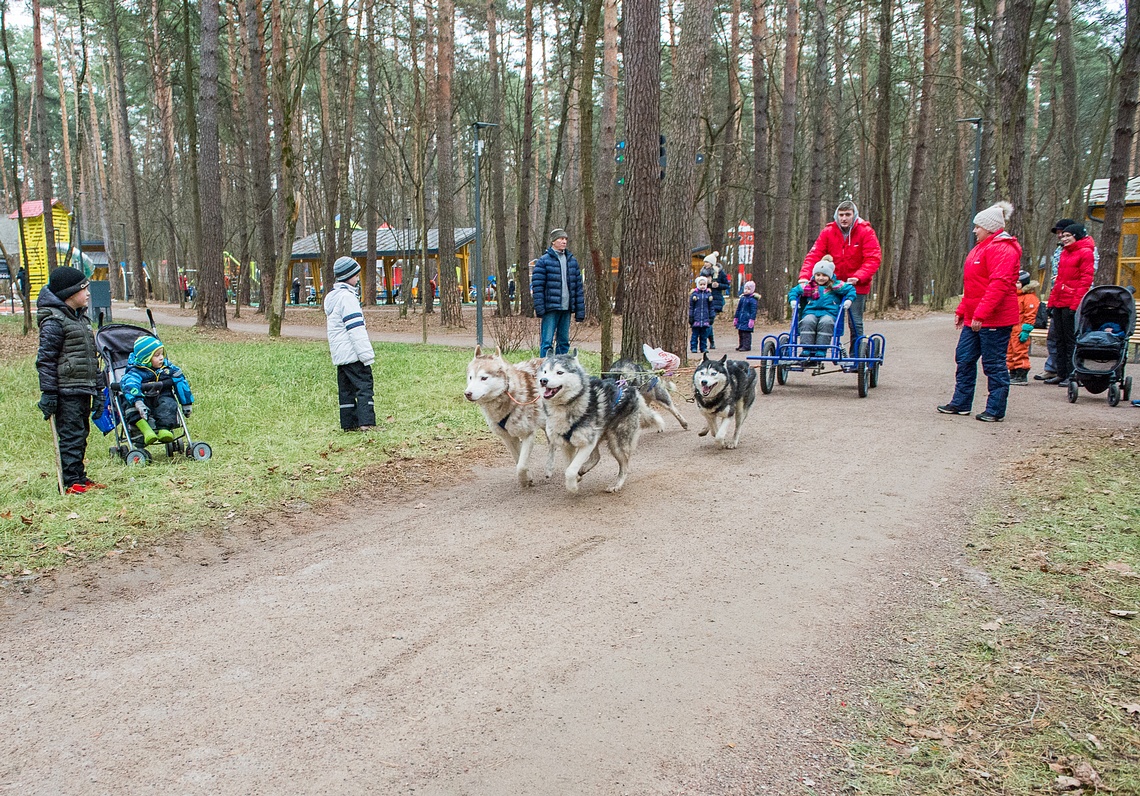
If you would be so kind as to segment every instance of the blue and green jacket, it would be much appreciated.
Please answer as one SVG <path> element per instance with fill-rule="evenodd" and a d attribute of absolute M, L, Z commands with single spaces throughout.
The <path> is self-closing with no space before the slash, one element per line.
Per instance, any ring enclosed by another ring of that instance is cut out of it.
<path fill-rule="evenodd" d="M 819 316 L 823 315 L 837 317 L 844 301 L 849 299 L 853 301 L 856 297 L 855 287 L 846 283 L 833 280 L 829 285 L 821 287 L 811 282 L 806 285 L 795 285 L 788 294 L 789 301 L 794 301 L 798 303 L 800 310 L 800 317 L 810 314 Z M 805 300 L 805 288 L 815 287 L 818 294 L 813 297 L 809 293 Z"/>
<path fill-rule="evenodd" d="M 136 343 L 128 361 L 128 368 L 119 382 L 122 392 L 129 405 L 144 399 L 143 385 L 164 380 L 171 380 L 176 398 L 182 406 L 193 405 L 194 398 L 187 380 L 180 368 L 164 358 L 164 366 L 156 370 L 150 364 L 154 351 L 161 346 L 160 342 L 156 347 L 157 339 L 152 337 L 141 337 Z"/>

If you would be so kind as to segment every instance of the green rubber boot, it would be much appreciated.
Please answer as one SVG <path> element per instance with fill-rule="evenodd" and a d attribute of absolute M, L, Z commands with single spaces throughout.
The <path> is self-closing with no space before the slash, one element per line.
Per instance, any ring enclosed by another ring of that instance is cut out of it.
<path fill-rule="evenodd" d="M 142 433 L 145 445 L 151 445 L 159 442 L 160 438 L 151 427 L 147 421 L 140 419 L 135 424 L 136 428 Z"/>
<path fill-rule="evenodd" d="M 159 442 L 166 443 L 174 442 L 175 437 L 172 431 L 167 429 L 157 429 L 156 435 Z"/>

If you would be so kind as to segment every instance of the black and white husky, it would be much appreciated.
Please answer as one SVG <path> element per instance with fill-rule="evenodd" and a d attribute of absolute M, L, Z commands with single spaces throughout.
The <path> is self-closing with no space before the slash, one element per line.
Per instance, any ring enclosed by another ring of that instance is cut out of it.
<path fill-rule="evenodd" d="M 694 398 L 706 421 L 706 428 L 700 432 L 700 437 L 712 432 L 716 440 L 725 448 L 737 448 L 743 424 L 755 399 L 757 377 L 755 372 L 747 363 L 734 360 L 728 362 L 727 355 L 718 360 L 710 360 L 706 353 L 693 375 Z M 730 418 L 735 418 L 735 426 L 732 438 L 726 439 Z"/>
<path fill-rule="evenodd" d="M 636 447 L 643 417 L 648 416 L 651 423 L 659 428 L 664 425 L 660 415 L 648 408 L 640 392 L 634 387 L 588 375 L 579 363 L 576 350 L 570 354 L 547 357 L 537 373 L 547 417 L 546 430 L 552 444 L 557 444 L 566 449 L 569 461 L 565 474 L 566 490 L 577 493 L 580 479 L 600 461 L 599 444 L 604 440 L 619 466 L 618 478 L 606 491 L 619 492 L 627 478 L 630 458 Z"/>

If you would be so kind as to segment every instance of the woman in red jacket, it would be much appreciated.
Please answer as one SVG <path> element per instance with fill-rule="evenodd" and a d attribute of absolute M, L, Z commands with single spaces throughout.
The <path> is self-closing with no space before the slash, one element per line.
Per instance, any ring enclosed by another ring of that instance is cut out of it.
<path fill-rule="evenodd" d="M 1056 278 L 1048 300 L 1050 324 L 1056 325 L 1057 354 L 1055 360 L 1056 376 L 1045 380 L 1045 384 L 1058 384 L 1067 388 L 1072 371 L 1076 331 L 1075 315 L 1081 301 L 1091 286 L 1094 278 L 1094 257 L 1095 245 L 1082 224 L 1071 224 L 1059 234 L 1062 247 Z"/>
<path fill-rule="evenodd" d="M 1018 320 L 1017 286 L 1022 251 L 1017 239 L 1004 231 L 1013 209 L 1009 202 L 1000 202 L 976 214 L 974 221 L 974 233 L 977 243 L 964 262 L 964 293 L 956 312 L 956 327 L 961 331 L 956 353 L 957 372 L 954 396 L 949 403 L 936 407 L 939 413 L 967 416 L 971 414 L 977 375 L 977 360 L 981 358 L 983 371 L 987 377 L 989 394 L 985 411 L 977 415 L 977 421 L 1000 422 L 1005 416 L 1010 383 L 1006 360 L 1006 352 L 1012 327 Z"/>

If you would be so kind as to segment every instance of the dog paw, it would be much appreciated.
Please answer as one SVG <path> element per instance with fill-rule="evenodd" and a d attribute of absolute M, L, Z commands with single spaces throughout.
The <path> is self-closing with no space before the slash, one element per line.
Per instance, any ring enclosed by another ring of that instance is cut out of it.
<path fill-rule="evenodd" d="M 611 485 L 605 489 L 605 492 L 613 494 L 619 493 L 623 487 L 620 485 Z"/>
<path fill-rule="evenodd" d="M 703 437 L 709 434 L 709 430 L 706 426 L 706 428 L 702 430 L 698 433 L 698 436 Z"/>
<path fill-rule="evenodd" d="M 735 449 L 737 446 L 737 442 L 730 440 L 725 440 L 722 444 L 723 448 L 728 449 Z"/>

